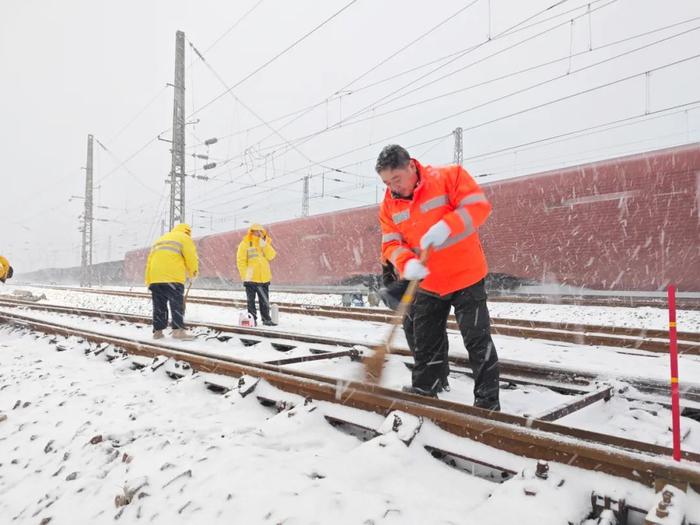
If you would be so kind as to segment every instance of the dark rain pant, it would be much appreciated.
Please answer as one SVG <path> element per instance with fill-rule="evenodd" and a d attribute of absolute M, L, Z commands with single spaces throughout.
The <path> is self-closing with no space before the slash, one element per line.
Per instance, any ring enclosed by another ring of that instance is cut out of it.
<path fill-rule="evenodd" d="M 413 372 L 413 386 L 436 393 L 439 388 L 445 362 L 447 358 L 446 346 L 442 343 L 450 309 L 454 305 L 456 319 L 466 348 L 468 352 L 474 380 L 474 406 L 491 410 L 500 410 L 499 395 L 499 369 L 497 352 L 490 333 L 490 319 L 486 301 L 486 294 L 483 279 L 474 285 L 443 296 L 438 296 L 419 290 L 413 306 L 415 339 L 415 366 Z"/>
<path fill-rule="evenodd" d="M 415 357 L 415 346 L 414 323 L 413 305 L 411 307 L 404 318 L 403 324 L 403 328 L 408 346 L 411 353 Z M 437 390 L 440 391 L 444 387 L 449 385 L 449 374 L 450 370 L 449 361 L 446 357 L 443 362 L 443 366 L 440 374 L 441 382 Z M 446 331 L 445 331 L 441 340 L 441 348 L 440 353 L 445 356 L 448 356 L 449 350 L 449 342 Z"/>
<path fill-rule="evenodd" d="M 247 299 L 247 311 L 253 316 L 257 324 L 257 313 L 255 300 L 257 295 L 260 308 L 261 317 L 263 322 L 270 322 L 271 320 L 270 314 L 269 291 L 269 282 L 265 283 L 245 282 L 244 283 Z"/>
<path fill-rule="evenodd" d="M 153 310 L 153 330 L 157 331 L 165 329 L 168 324 L 168 303 L 170 306 L 170 310 L 172 317 L 172 329 L 180 329 L 184 328 L 184 285 L 180 283 L 157 283 L 148 286 L 152 294 Z"/>

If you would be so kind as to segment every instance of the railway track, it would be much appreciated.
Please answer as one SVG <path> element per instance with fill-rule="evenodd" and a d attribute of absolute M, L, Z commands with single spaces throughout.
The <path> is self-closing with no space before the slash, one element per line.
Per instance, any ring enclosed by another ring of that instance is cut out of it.
<path fill-rule="evenodd" d="M 131 354 L 161 361 L 165 358 L 188 363 L 189 367 L 205 375 L 211 384 L 225 390 L 245 389 L 248 394 L 261 379 L 279 390 L 300 397 L 301 405 L 321 401 L 353 407 L 391 417 L 398 417 L 396 411 L 432 421 L 449 432 L 522 457 L 556 462 L 632 480 L 650 487 L 657 483 L 671 483 L 700 489 L 700 454 L 684 451 L 682 464 L 670 462 L 670 448 L 556 424 L 557 411 L 549 411 L 552 417 L 532 418 L 503 413 L 493 413 L 451 401 L 434 398 L 426 398 L 374 385 L 305 372 L 299 368 L 291 369 L 284 364 L 258 362 L 199 351 L 162 342 L 137 340 L 66 326 L 62 323 L 37 320 L 23 314 L 4 311 L 0 313 L 0 322 L 8 323 L 25 329 L 50 335 L 59 350 L 61 343 L 59 337 L 77 337 L 91 343 L 93 353 L 98 354 L 108 346 L 122 349 Z M 593 398 L 602 399 L 611 393 L 602 391 L 579 397 L 578 404 Z M 258 396 L 262 401 L 288 403 L 284 398 L 275 401 L 275 395 L 268 392 Z M 334 424 L 359 425 L 341 416 L 327 419 Z M 452 453 L 438 446 L 430 446 L 435 455 Z M 238 382 L 218 379 L 219 375 L 241 378 Z M 484 458 L 466 458 L 455 455 L 479 464 L 485 464 Z M 187 367 L 179 366 L 183 374 Z"/>
<path fill-rule="evenodd" d="M 669 348 L 668 333 L 663 330 L 553 322 L 493 317 L 492 322 L 492 333 L 501 335 L 525 338 L 559 341 L 592 346 L 606 346 L 662 353 L 667 353 Z M 391 322 L 392 312 L 386 309 L 374 308 L 324 306 L 315 305 L 309 306 L 285 302 L 276 302 L 281 312 L 295 314 L 308 315 L 382 323 Z M 680 354 L 700 355 L 700 332 L 678 332 L 678 350 Z M 225 307 L 245 308 L 245 300 L 218 298 L 189 295 L 188 303 Z M 90 293 L 150 299 L 150 293 L 113 290 L 98 290 L 75 288 L 66 288 L 70 290 Z M 456 330 L 458 327 L 453 314 L 448 321 L 448 329 Z"/>
<path fill-rule="evenodd" d="M 632 308 L 647 307 L 666 309 L 668 305 L 665 298 L 657 297 L 616 296 L 600 295 L 551 294 L 533 293 L 516 293 L 498 290 L 489 291 L 489 301 L 537 304 L 555 304 L 585 306 L 620 307 L 628 307 Z M 347 287 L 321 286 L 317 287 L 309 286 L 301 287 L 278 285 L 272 285 L 272 293 L 315 294 L 331 294 L 354 293 L 367 294 L 368 287 Z M 700 298 L 681 297 L 676 300 L 678 310 L 700 310 Z M 83 291 L 89 290 L 84 288 L 56 285 L 35 284 L 39 287 Z M 243 288 L 233 288 L 229 291 L 244 292 Z M 213 287 L 208 288 L 201 289 L 219 290 Z M 235 287 L 236 283 L 232 282 L 228 284 Z"/>
<path fill-rule="evenodd" d="M 203 336 L 225 341 L 235 336 L 248 346 L 253 346 L 267 340 L 272 347 L 282 352 L 288 352 L 300 345 L 311 345 L 311 351 L 316 355 L 302 358 L 281 359 L 279 364 L 288 364 L 319 359 L 318 355 L 325 354 L 329 357 L 351 355 L 356 348 L 366 348 L 367 341 L 359 341 L 306 334 L 290 333 L 275 329 L 241 327 L 216 323 L 191 323 L 187 324 L 193 330 L 208 334 Z M 596 384 L 605 378 L 591 372 L 504 359 L 499 359 L 502 380 L 503 384 L 544 386 L 558 392 L 573 394 L 587 394 L 596 388 Z M 145 325 L 150 326 L 151 318 L 146 316 L 64 306 L 32 303 L 14 300 L 0 299 L 0 306 L 18 307 L 33 310 Z M 631 376 L 622 377 L 617 374 L 616 379 L 620 379 L 646 395 L 654 397 L 653 402 L 669 408 L 670 385 L 666 382 Z M 700 417 L 700 385 L 684 382 L 681 407 L 684 414 L 696 418 Z M 472 376 L 468 358 L 464 356 L 449 355 L 451 371 Z M 396 348 L 391 351 L 395 357 L 404 358 L 404 362 L 408 367 L 412 361 L 411 353 L 404 348 Z M 625 395 L 631 401 L 645 402 L 649 399 Z M 28 317 L 24 320 L 33 320 Z"/>
<path fill-rule="evenodd" d="M 365 348 L 368 342 L 314 335 L 285 332 L 261 328 L 250 328 L 214 323 L 188 323 L 191 329 L 205 333 L 205 337 L 226 341 L 237 336 L 246 346 L 253 346 L 267 340 L 273 348 L 282 352 L 288 352 L 301 345 L 312 345 L 311 352 L 318 354 L 332 352 L 342 355 L 351 355 L 354 349 Z M 559 392 L 571 394 L 587 394 L 596 388 L 596 384 L 607 379 L 594 373 L 547 365 L 500 359 L 501 381 L 507 385 L 537 385 Z M 25 308 L 62 314 L 138 324 L 150 326 L 151 318 L 146 316 L 65 306 L 30 303 L 0 299 L 0 305 Z M 670 385 L 666 382 L 630 376 L 616 375 L 616 379 L 621 380 L 637 389 L 643 394 L 654 397 L 651 401 L 669 408 Z M 683 414 L 700 419 L 700 385 L 684 382 L 681 403 Z M 472 373 L 467 356 L 449 355 L 452 372 L 471 376 Z M 396 348 L 391 351 L 409 367 L 413 358 L 407 348 Z M 306 357 L 301 359 L 293 358 L 280 360 L 280 364 L 290 364 L 296 362 L 313 360 L 318 358 Z M 645 402 L 651 399 L 624 395 L 627 400 Z"/>

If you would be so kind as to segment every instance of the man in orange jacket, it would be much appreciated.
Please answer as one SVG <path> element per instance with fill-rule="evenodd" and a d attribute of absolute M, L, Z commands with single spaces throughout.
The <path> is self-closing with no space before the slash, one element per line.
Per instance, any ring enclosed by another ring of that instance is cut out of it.
<path fill-rule="evenodd" d="M 460 165 L 441 167 L 423 166 L 398 144 L 384 147 L 377 160 L 376 170 L 387 187 L 379 215 L 382 232 L 382 256 L 397 268 L 404 280 L 422 280 L 413 307 L 415 342 L 415 364 L 412 375 L 412 385 L 404 390 L 425 395 L 436 395 L 441 383 L 441 371 L 447 358 L 446 345 L 441 344 L 450 310 L 454 306 L 457 321 L 467 351 L 474 378 L 474 406 L 491 410 L 499 410 L 499 369 L 497 352 L 491 337 L 484 279 L 487 273 L 487 266 L 477 231 L 491 212 L 491 206 L 477 183 Z M 431 249 L 426 265 L 421 264 L 417 253 Z"/>

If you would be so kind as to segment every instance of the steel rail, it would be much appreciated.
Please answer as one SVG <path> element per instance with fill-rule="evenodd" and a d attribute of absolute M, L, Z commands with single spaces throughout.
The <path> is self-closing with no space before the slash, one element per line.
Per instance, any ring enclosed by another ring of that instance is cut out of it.
<path fill-rule="evenodd" d="M 595 306 L 628 307 L 632 308 L 643 307 L 667 308 L 666 298 L 657 297 L 611 296 L 564 294 L 522 293 L 506 293 L 496 290 L 489 293 L 489 301 L 498 302 L 509 302 L 539 304 L 558 304 L 582 306 Z M 357 287 L 329 286 L 290 286 L 272 284 L 271 291 L 277 293 L 323 294 L 360 293 L 367 294 L 367 286 Z M 678 309 L 693 310 L 700 310 L 700 298 L 679 298 L 677 302 Z M 47 288 L 103 293 L 109 290 L 95 290 L 71 286 L 38 284 L 29 285 L 33 286 Z M 243 288 L 230 288 L 225 291 L 236 292 L 244 292 Z M 220 290 L 220 288 L 199 287 L 203 290 Z M 229 282 L 234 286 L 241 283 Z M 111 290 L 115 292 L 129 292 L 118 290 Z"/>

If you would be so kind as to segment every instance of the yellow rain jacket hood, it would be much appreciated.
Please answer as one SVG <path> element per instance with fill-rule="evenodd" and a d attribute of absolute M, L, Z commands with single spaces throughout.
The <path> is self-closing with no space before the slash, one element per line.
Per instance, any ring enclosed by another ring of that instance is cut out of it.
<path fill-rule="evenodd" d="M 252 224 L 238 247 L 237 254 L 237 265 L 241 280 L 242 282 L 269 283 L 271 280 L 271 271 L 269 262 L 275 258 L 276 252 L 272 245 L 271 239 L 264 227 L 258 224 Z M 260 238 L 252 233 L 256 231 L 260 231 L 262 235 Z"/>
<path fill-rule="evenodd" d="M 191 237 L 191 227 L 187 224 L 178 224 L 169 232 L 160 237 L 152 246 L 147 262 L 145 274 L 145 282 L 146 286 L 157 283 L 180 283 L 184 284 L 187 277 L 194 278 L 198 275 L 198 258 L 196 246 Z"/>

